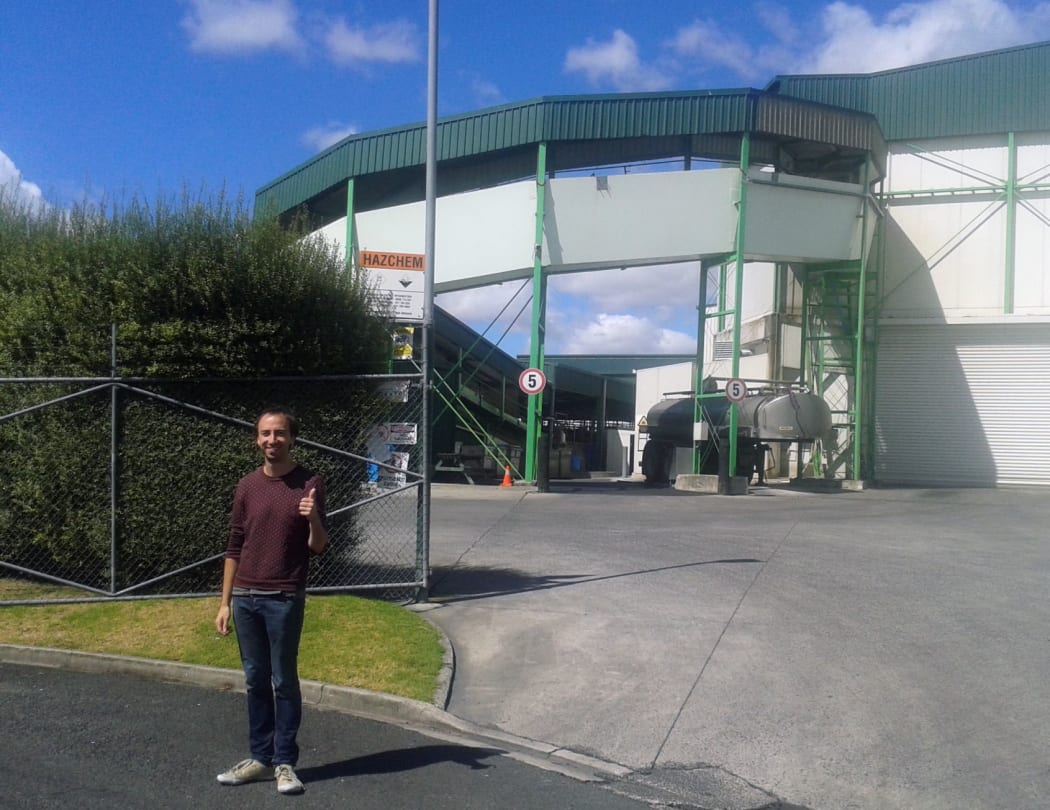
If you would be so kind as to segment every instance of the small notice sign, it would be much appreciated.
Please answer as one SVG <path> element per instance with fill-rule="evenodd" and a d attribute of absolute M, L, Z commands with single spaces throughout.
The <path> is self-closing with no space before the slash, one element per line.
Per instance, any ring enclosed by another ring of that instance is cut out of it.
<path fill-rule="evenodd" d="M 417 442 L 417 423 L 391 422 L 385 424 L 389 444 L 400 445 L 415 445 Z"/>

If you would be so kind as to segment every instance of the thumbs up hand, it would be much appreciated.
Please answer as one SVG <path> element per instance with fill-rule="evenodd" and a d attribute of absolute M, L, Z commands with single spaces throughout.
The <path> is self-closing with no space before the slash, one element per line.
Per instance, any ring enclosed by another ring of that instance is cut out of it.
<path fill-rule="evenodd" d="M 316 512 L 316 488 L 311 488 L 307 495 L 300 500 L 299 507 L 299 511 L 300 515 L 309 519 L 315 516 Z"/>

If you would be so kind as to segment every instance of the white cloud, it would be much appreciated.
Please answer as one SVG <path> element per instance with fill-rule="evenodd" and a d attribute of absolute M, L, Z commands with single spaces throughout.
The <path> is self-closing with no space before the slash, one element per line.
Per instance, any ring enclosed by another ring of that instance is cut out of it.
<path fill-rule="evenodd" d="M 876 16 L 867 6 L 838 0 L 824 6 L 815 24 L 793 18 L 786 7 L 774 2 L 756 3 L 756 20 L 769 35 L 764 42 L 758 36 L 743 38 L 724 29 L 712 19 L 699 19 L 679 29 L 668 42 L 670 51 L 683 61 L 679 68 L 692 72 L 709 67 L 727 68 L 748 83 L 762 82 L 777 73 L 866 73 L 1011 46 L 1050 38 L 1050 2 L 1039 2 L 1026 6 L 995 0 L 931 0 L 901 3 Z"/>
<path fill-rule="evenodd" d="M 665 322 L 672 318 L 695 317 L 698 300 L 699 267 L 697 262 L 669 265 L 657 265 L 552 276 L 550 283 L 552 294 L 584 297 L 592 303 L 594 309 L 609 312 L 644 310 L 651 313 L 658 312 Z"/>
<path fill-rule="evenodd" d="M 368 27 L 350 27 L 343 18 L 329 22 L 329 28 L 324 37 L 325 46 L 332 61 L 341 65 L 376 62 L 389 63 L 409 63 L 418 61 L 421 57 L 420 37 L 416 26 L 406 21 L 396 21 Z"/>
<path fill-rule="evenodd" d="M 794 42 L 798 39 L 799 33 L 798 27 L 792 18 L 790 10 L 778 4 L 770 2 L 759 2 L 756 7 L 757 18 L 761 24 L 777 41 L 785 44 Z"/>
<path fill-rule="evenodd" d="M 460 320 L 480 332 L 488 327 L 483 336 L 495 344 L 506 331 L 509 337 L 500 342 L 500 348 L 512 354 L 517 353 L 522 337 L 527 337 L 531 328 L 531 281 L 514 281 L 490 286 L 439 294 L 435 298 L 435 303 Z"/>
<path fill-rule="evenodd" d="M 718 24 L 712 21 L 698 20 L 679 30 L 670 43 L 672 50 L 681 57 L 699 59 L 705 64 L 727 68 L 748 81 L 753 81 L 765 75 L 759 59 L 751 45 L 741 38 L 724 32 Z"/>
<path fill-rule="evenodd" d="M 553 354 L 582 353 L 689 353 L 695 351 L 698 265 L 693 263 L 554 275 L 549 280 L 546 328 L 546 352 Z M 486 287 L 441 294 L 435 299 L 438 305 L 480 332 L 496 320 L 484 336 L 493 343 L 500 339 L 500 348 L 513 355 L 527 352 L 531 325 L 531 282 L 514 281 Z"/>
<path fill-rule="evenodd" d="M 471 94 L 474 101 L 478 106 L 491 106 L 504 103 L 506 100 L 498 86 L 493 82 L 481 78 L 475 75 L 470 78 L 470 84 Z"/>
<path fill-rule="evenodd" d="M 0 198 L 12 199 L 16 202 L 28 204 L 32 206 L 41 206 L 45 205 L 42 191 L 37 184 L 25 180 L 21 172 L 16 165 L 4 152 L 0 151 Z"/>
<path fill-rule="evenodd" d="M 863 6 L 837 1 L 825 7 L 822 17 L 823 41 L 817 43 L 810 56 L 800 61 L 800 72 L 832 73 L 839 72 L 871 72 L 1036 41 L 1050 35 L 1050 5 L 1041 3 L 1027 9 L 1013 8 L 1000 0 L 931 0 L 925 3 L 903 3 L 876 20 Z"/>
<path fill-rule="evenodd" d="M 607 85 L 618 91 L 649 91 L 666 89 L 670 83 L 669 77 L 656 67 L 643 63 L 639 56 L 637 43 L 631 36 L 618 28 L 607 42 L 597 42 L 589 38 L 585 45 L 568 49 L 564 64 L 565 73 L 582 73 L 589 83 L 598 86 Z"/>
<path fill-rule="evenodd" d="M 240 54 L 274 49 L 292 52 L 301 50 L 304 43 L 298 31 L 298 11 L 291 0 L 188 0 L 190 10 L 180 23 L 189 36 L 191 49 L 199 52 L 225 54 Z"/>
<path fill-rule="evenodd" d="M 727 68 L 748 83 L 763 83 L 771 74 L 784 71 L 785 66 L 796 62 L 790 47 L 799 35 L 788 11 L 779 6 L 771 4 L 759 4 L 757 19 L 774 40 L 757 46 L 739 36 L 729 33 L 713 20 L 697 20 L 678 31 L 669 43 L 670 50 L 679 57 L 690 61 L 694 66 Z"/>
<path fill-rule="evenodd" d="M 685 354 L 696 351 L 696 341 L 694 336 L 667 328 L 649 318 L 630 314 L 617 314 L 599 313 L 590 321 L 572 329 L 568 336 L 557 340 L 558 348 L 556 353 L 567 354 Z"/>
<path fill-rule="evenodd" d="M 316 150 L 321 151 L 360 131 L 357 127 L 340 122 L 332 121 L 322 126 L 311 128 L 301 135 L 300 140 L 303 144 Z"/>

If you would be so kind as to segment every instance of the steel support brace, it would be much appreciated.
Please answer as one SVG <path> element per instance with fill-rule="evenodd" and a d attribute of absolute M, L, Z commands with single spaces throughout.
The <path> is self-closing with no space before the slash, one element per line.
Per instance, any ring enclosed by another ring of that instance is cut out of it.
<path fill-rule="evenodd" d="M 1016 217 L 1018 200 L 1017 187 L 1017 151 L 1014 131 L 1008 134 L 1008 164 L 1005 193 L 1006 199 L 1006 249 L 1004 265 L 1004 290 L 1003 313 L 1009 315 L 1014 313 L 1016 245 Z"/>
<path fill-rule="evenodd" d="M 540 143 L 537 150 L 536 199 L 532 307 L 532 319 L 530 337 L 530 367 L 543 370 L 545 351 L 544 347 L 546 307 L 546 292 L 547 282 L 543 267 L 543 244 L 545 205 L 545 197 L 547 189 L 546 143 Z M 538 446 L 543 405 L 543 392 L 528 396 L 525 457 L 525 480 L 531 484 L 536 481 Z"/>

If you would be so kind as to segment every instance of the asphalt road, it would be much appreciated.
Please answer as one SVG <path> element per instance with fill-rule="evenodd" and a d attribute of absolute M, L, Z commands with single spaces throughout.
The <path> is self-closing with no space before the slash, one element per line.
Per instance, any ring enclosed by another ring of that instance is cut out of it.
<path fill-rule="evenodd" d="M 1050 797 L 1050 493 L 1044 490 L 878 490 L 855 493 L 820 493 L 767 489 L 742 497 L 696 495 L 617 484 L 583 483 L 544 493 L 463 487 L 439 489 L 433 504 L 434 619 L 453 641 L 458 663 L 448 710 L 475 723 L 591 755 L 632 769 L 627 784 L 660 785 L 688 806 L 753 810 L 775 800 L 818 810 L 1046 810 Z"/>
<path fill-rule="evenodd" d="M 243 695 L 135 678 L 0 664 L 0 756 L 6 777 L 0 790 L 0 807 L 33 810 L 111 810 L 115 808 L 183 809 L 288 807 L 447 810 L 489 810 L 493 808 L 601 810 L 638 810 L 648 805 L 619 795 L 607 786 L 582 782 L 506 758 L 498 749 L 443 742 L 388 724 L 372 722 L 336 712 L 305 709 L 299 774 L 308 788 L 302 796 L 280 796 L 271 781 L 235 787 L 219 786 L 214 775 L 245 756 L 246 724 Z"/>

